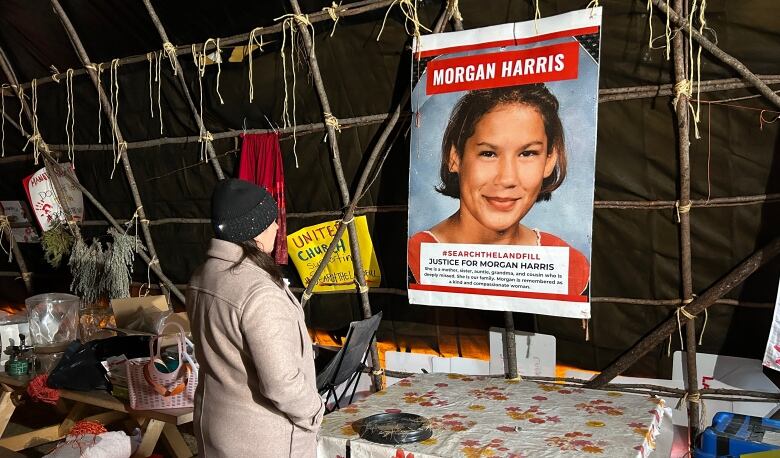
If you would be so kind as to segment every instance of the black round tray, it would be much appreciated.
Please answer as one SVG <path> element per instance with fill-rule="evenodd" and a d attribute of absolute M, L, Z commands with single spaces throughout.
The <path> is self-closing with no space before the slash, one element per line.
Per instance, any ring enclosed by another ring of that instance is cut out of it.
<path fill-rule="evenodd" d="M 432 432 L 426 418 L 418 415 L 406 413 L 380 413 L 358 420 L 355 425 L 360 437 L 371 442 L 392 445 L 402 444 L 422 441 L 432 437 Z"/>

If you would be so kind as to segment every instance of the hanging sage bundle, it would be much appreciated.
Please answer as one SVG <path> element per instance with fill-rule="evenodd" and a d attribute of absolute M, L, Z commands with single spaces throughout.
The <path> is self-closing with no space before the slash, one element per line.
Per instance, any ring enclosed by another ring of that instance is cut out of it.
<path fill-rule="evenodd" d="M 113 240 L 105 253 L 105 259 L 104 270 L 100 284 L 100 288 L 110 299 L 130 297 L 130 284 L 133 267 L 134 253 L 136 244 L 136 237 L 122 233 L 111 227 L 108 232 L 112 236 Z"/>
<path fill-rule="evenodd" d="M 73 277 L 71 290 L 82 298 L 87 304 L 96 302 L 103 297 L 110 299 L 129 297 L 132 268 L 137 243 L 135 237 L 110 228 L 108 232 L 113 241 L 106 244 L 105 250 L 99 240 L 94 239 L 91 245 L 87 246 L 82 240 L 77 240 L 72 251 L 69 263 Z"/>
<path fill-rule="evenodd" d="M 67 229 L 67 227 L 59 222 L 57 222 L 48 230 L 43 232 L 41 239 L 41 244 L 44 251 L 45 260 L 54 268 L 59 267 L 63 257 L 69 254 L 74 241 L 74 238 Z"/>
<path fill-rule="evenodd" d="M 101 296 L 100 279 L 102 274 L 105 262 L 105 255 L 99 241 L 95 238 L 91 245 L 87 246 L 83 240 L 79 238 L 74 245 L 69 262 L 73 279 L 70 287 L 72 292 L 82 298 L 85 303 L 95 303 Z"/>

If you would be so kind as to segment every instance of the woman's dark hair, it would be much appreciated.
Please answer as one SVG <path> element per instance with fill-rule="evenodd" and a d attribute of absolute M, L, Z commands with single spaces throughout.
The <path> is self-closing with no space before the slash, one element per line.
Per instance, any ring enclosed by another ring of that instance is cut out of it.
<path fill-rule="evenodd" d="M 548 155 L 557 150 L 558 157 L 555 168 L 551 175 L 544 179 L 537 202 L 550 200 L 551 193 L 561 185 L 566 176 L 567 158 L 566 154 L 563 127 L 558 113 L 559 105 L 557 98 L 542 83 L 525 85 L 470 91 L 458 101 L 453 110 L 443 137 L 440 174 L 441 184 L 435 188 L 440 193 L 453 198 L 460 198 L 459 177 L 456 172 L 451 172 L 449 168 L 450 149 L 454 147 L 459 157 L 462 158 L 466 141 L 473 135 L 477 124 L 483 116 L 498 106 L 505 104 L 522 104 L 536 109 L 542 117 L 548 142 Z"/>
<path fill-rule="evenodd" d="M 231 269 L 235 269 L 247 258 L 270 275 L 273 282 L 283 289 L 284 283 L 281 270 L 272 257 L 260 249 L 254 240 L 249 240 L 238 243 L 243 252 L 241 257 L 236 263 L 231 266 Z"/>

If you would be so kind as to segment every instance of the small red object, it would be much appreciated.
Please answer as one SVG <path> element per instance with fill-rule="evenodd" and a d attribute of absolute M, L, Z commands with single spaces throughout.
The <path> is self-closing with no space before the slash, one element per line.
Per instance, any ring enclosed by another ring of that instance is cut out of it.
<path fill-rule="evenodd" d="M 50 404 L 56 405 L 59 398 L 59 390 L 48 387 L 46 383 L 48 376 L 46 373 L 35 377 L 28 383 L 27 390 L 28 394 L 33 400 Z"/>
<path fill-rule="evenodd" d="M 86 434 L 90 434 L 97 435 L 107 432 L 107 430 L 104 425 L 98 422 L 86 420 L 82 420 L 74 424 L 68 434 L 70 436 L 81 436 Z"/>

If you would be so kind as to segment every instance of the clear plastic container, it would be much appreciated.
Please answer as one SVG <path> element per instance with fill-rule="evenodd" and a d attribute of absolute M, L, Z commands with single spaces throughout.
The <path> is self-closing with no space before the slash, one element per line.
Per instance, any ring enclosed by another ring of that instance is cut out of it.
<path fill-rule="evenodd" d="M 78 338 L 78 333 L 80 298 L 73 295 L 61 293 L 45 293 L 25 299 L 29 323 L 29 332 L 31 343 L 35 349 L 36 353 L 51 353 L 63 351 L 68 343 Z"/>

